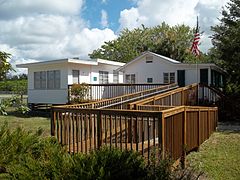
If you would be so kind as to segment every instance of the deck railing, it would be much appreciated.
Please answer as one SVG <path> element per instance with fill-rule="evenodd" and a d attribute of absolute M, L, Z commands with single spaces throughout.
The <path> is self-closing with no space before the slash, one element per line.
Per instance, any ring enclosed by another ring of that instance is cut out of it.
<path fill-rule="evenodd" d="M 180 106 L 160 111 L 148 111 L 105 109 L 87 109 L 56 107 L 52 107 L 51 135 L 56 136 L 61 144 L 65 145 L 69 152 L 75 153 L 78 152 L 88 153 L 89 151 L 97 149 L 104 145 L 112 147 L 117 147 L 121 149 L 129 149 L 137 151 L 149 159 L 151 154 L 156 148 L 161 150 L 164 156 L 167 154 L 174 159 L 179 159 L 186 153 L 198 147 L 205 140 L 209 137 L 211 133 L 215 130 L 217 122 L 217 107 L 201 107 Z"/>
<path fill-rule="evenodd" d="M 179 88 L 163 93 L 147 98 L 137 101 L 130 103 L 129 104 L 130 109 L 140 109 L 136 106 L 143 105 L 154 105 L 173 106 L 192 105 L 197 105 L 198 100 L 198 84 L 193 84 L 188 86 Z"/>
<path fill-rule="evenodd" d="M 162 85 L 155 88 L 145 90 L 137 92 L 130 94 L 126 94 L 122 96 L 114 97 L 115 98 L 106 99 L 89 103 L 80 104 L 66 105 L 62 107 L 69 108 L 96 108 L 100 109 L 98 108 L 104 109 L 102 108 L 121 109 L 126 109 L 128 108 L 128 104 L 134 101 L 149 97 L 160 93 L 174 89 L 178 87 L 178 85 L 176 84 L 172 84 L 168 85 Z"/>
<path fill-rule="evenodd" d="M 112 98 L 119 96 L 122 96 L 127 94 L 131 94 L 142 91 L 159 87 L 167 84 L 126 84 L 120 83 L 118 84 L 86 84 L 84 85 L 88 87 L 87 93 L 86 91 L 85 99 L 93 101 Z M 73 98 L 72 97 L 71 88 L 72 90 L 72 85 L 68 85 L 68 91 L 69 93 L 68 95 L 70 103 Z"/>
<path fill-rule="evenodd" d="M 204 107 L 184 106 L 181 106 L 170 109 L 164 110 L 162 112 L 162 147 L 163 153 L 168 153 L 173 159 L 177 159 L 180 157 L 184 157 L 186 153 L 198 148 L 204 141 L 210 137 L 210 136 L 215 130 L 217 126 L 218 115 L 218 111 L 217 107 Z"/>
<path fill-rule="evenodd" d="M 199 86 L 195 84 L 183 88 L 176 88 L 176 85 L 167 85 L 135 93 L 91 103 L 83 104 L 60 106 L 56 106 L 52 107 L 51 129 L 51 134 L 57 137 L 58 141 L 67 148 L 69 152 L 74 153 L 81 152 L 86 153 L 99 148 L 104 145 L 112 147 L 117 147 L 121 149 L 131 149 L 139 152 L 149 160 L 151 153 L 158 149 L 162 152 L 164 158 L 166 154 L 176 160 L 185 156 L 188 152 L 198 148 L 201 143 L 207 139 L 216 128 L 218 119 L 218 107 L 188 106 L 197 104 L 200 99 L 206 97 L 213 101 L 220 95 L 212 89 L 208 90 L 206 86 Z M 133 106 L 133 110 L 126 109 Z M 202 93 L 197 90 L 201 89 Z M 174 90 L 168 91 L 172 88 Z M 214 99 L 210 99 L 214 96 Z"/>

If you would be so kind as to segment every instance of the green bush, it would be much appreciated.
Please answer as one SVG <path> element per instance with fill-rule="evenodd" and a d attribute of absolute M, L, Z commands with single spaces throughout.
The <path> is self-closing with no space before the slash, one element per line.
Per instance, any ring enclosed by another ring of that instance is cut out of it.
<path fill-rule="evenodd" d="M 24 80 L 9 80 L 1 81 L 0 84 L 0 91 L 11 91 L 15 93 L 24 94 L 28 93 L 27 92 L 27 80 L 23 79 Z"/>
<path fill-rule="evenodd" d="M 89 99 L 88 95 L 89 89 L 89 85 L 85 83 L 81 83 L 83 84 L 73 84 L 70 90 L 71 98 L 71 102 L 74 103 L 79 103 L 86 102 L 90 101 L 87 99 Z"/>
<path fill-rule="evenodd" d="M 41 135 L 42 131 L 40 130 L 35 133 L 27 132 L 20 128 L 10 131 L 6 124 L 0 128 L 0 179 L 56 179 L 87 179 L 92 180 L 99 179 L 112 179 L 116 180 L 121 179 L 153 179 L 151 180 L 159 179 L 188 179 L 191 171 L 187 171 L 187 178 L 185 174 L 180 171 L 177 174 L 171 170 L 171 164 L 169 160 L 162 160 L 152 159 L 149 165 L 144 158 L 136 152 L 130 151 L 123 151 L 114 148 L 102 147 L 100 150 L 94 151 L 89 154 L 78 154 L 72 155 L 65 151 L 57 141 L 53 137 L 43 138 Z"/>
<path fill-rule="evenodd" d="M 0 128 L 0 169 L 5 170 L 1 173 L 7 178 L 12 179 L 61 179 L 66 174 L 65 170 L 68 170 L 69 165 L 70 155 L 64 151 L 62 147 L 58 144 L 54 138 L 41 138 L 41 130 L 34 134 L 23 130 L 19 128 L 12 131 L 11 132 L 8 128 L 6 124 Z"/>
<path fill-rule="evenodd" d="M 8 115 L 7 111 L 6 111 L 9 106 L 11 106 L 12 102 L 11 104 L 11 99 L 7 98 L 3 99 L 0 101 L 0 115 Z"/>
<path fill-rule="evenodd" d="M 116 179 L 114 180 L 123 179 L 141 179 L 146 176 L 144 159 L 137 152 L 129 151 L 122 151 L 118 149 L 104 147 L 99 150 L 92 152 L 88 155 L 83 156 L 78 154 L 73 157 L 73 161 L 74 163 L 72 167 L 69 179 L 76 179 L 80 177 L 80 179 Z"/>

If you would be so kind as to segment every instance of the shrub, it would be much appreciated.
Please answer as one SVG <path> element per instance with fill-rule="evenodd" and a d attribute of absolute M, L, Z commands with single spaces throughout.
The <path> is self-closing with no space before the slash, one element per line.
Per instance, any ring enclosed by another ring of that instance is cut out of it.
<path fill-rule="evenodd" d="M 7 98 L 3 99 L 0 101 L 0 115 L 8 115 L 6 110 L 7 110 L 8 107 L 11 106 L 11 99 Z"/>
<path fill-rule="evenodd" d="M 88 96 L 89 89 L 89 85 L 85 83 L 81 83 L 83 84 L 73 84 L 70 91 L 71 97 L 72 99 L 70 100 L 74 103 L 79 103 L 88 101 L 89 97 Z"/>
<path fill-rule="evenodd" d="M 70 155 L 64 151 L 62 147 L 58 144 L 54 138 L 44 138 L 40 137 L 42 131 L 40 130 L 34 134 L 23 130 L 19 128 L 12 131 L 9 130 L 6 124 L 0 128 L 0 169 L 4 170 L 5 177 L 12 179 L 61 179 L 66 174 L 65 171 L 68 170 L 69 159 Z"/>
<path fill-rule="evenodd" d="M 73 157 L 73 164 L 69 179 L 76 179 L 80 174 L 80 178 L 85 179 L 116 179 L 114 180 L 121 179 L 140 179 L 146 176 L 146 172 L 144 170 L 145 165 L 143 157 L 136 152 L 130 151 L 122 151 L 118 149 L 104 147 L 99 150 L 92 152 L 88 155 L 83 156 L 78 154 Z"/>
<path fill-rule="evenodd" d="M 27 90 L 27 80 L 23 79 L 24 80 L 9 80 L 1 81 L 0 84 L 0 91 L 6 91 L 19 92 L 19 91 L 24 94 L 26 94 Z"/>
<path fill-rule="evenodd" d="M 163 160 L 151 159 L 150 164 L 148 164 L 144 158 L 136 152 L 126 150 L 122 151 L 118 149 L 106 147 L 102 147 L 100 150 L 94 151 L 89 154 L 79 154 L 71 155 L 62 148 L 55 138 L 50 137 L 46 138 L 41 137 L 42 130 L 39 130 L 35 133 L 27 132 L 20 128 L 10 131 L 6 123 L 4 126 L 0 127 L 0 179 L 47 179 L 112 179 L 116 180 L 121 179 L 148 179 L 152 180 L 163 179 L 187 179 L 193 177 L 191 171 L 177 171 L 177 173 L 171 170 L 171 162 L 167 159 Z"/>
<path fill-rule="evenodd" d="M 21 104 L 17 107 L 16 111 L 17 109 L 17 113 L 18 112 L 23 115 L 26 115 L 30 110 L 30 108 L 28 106 Z"/>

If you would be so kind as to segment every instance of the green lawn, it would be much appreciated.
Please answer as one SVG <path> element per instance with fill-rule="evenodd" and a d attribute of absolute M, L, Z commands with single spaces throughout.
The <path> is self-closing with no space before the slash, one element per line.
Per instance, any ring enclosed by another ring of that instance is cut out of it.
<path fill-rule="evenodd" d="M 10 115 L 6 116 L 0 116 L 0 126 L 4 124 L 4 122 L 7 122 L 10 128 L 22 127 L 23 128 L 26 130 L 35 131 L 39 129 L 39 128 L 43 129 L 43 135 L 45 136 L 49 136 L 50 134 L 50 118 L 44 117 L 19 117 L 15 115 Z"/>
<path fill-rule="evenodd" d="M 222 180 L 229 179 L 235 180 L 240 179 L 240 132 L 217 132 L 212 134 L 210 138 L 200 146 L 199 152 L 195 152 L 191 153 L 187 156 L 187 160 L 190 166 L 197 170 L 201 171 L 210 179 Z"/>

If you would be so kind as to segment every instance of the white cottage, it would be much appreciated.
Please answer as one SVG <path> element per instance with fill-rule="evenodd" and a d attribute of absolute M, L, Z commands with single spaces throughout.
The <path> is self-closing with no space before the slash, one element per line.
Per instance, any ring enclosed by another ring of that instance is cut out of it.
<path fill-rule="evenodd" d="M 76 83 L 103 84 L 110 83 L 123 83 L 123 75 L 115 70 L 117 69 L 125 64 L 119 62 L 100 59 L 96 59 L 84 60 L 77 58 L 62 59 L 32 63 L 24 64 L 20 64 L 16 66 L 19 68 L 28 68 L 28 104 L 66 104 L 68 101 L 68 85 Z"/>
<path fill-rule="evenodd" d="M 118 70 L 124 74 L 124 82 L 133 84 L 138 83 L 177 83 L 181 86 L 189 85 L 195 83 L 204 83 L 208 85 L 211 85 L 219 87 L 223 85 L 223 71 L 219 67 L 212 63 L 197 63 L 199 64 L 182 63 L 173 59 L 151 52 L 147 51 L 142 54 L 118 69 Z"/>

